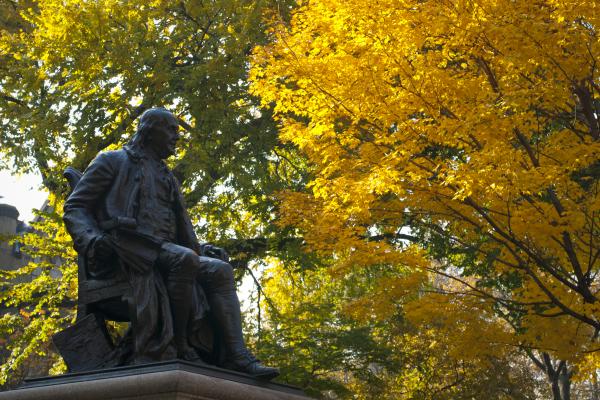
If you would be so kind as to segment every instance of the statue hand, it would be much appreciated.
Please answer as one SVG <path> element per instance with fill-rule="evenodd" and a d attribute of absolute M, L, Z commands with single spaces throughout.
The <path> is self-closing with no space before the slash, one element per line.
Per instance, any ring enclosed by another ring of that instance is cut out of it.
<path fill-rule="evenodd" d="M 202 255 L 208 257 L 216 258 L 226 262 L 230 261 L 229 260 L 229 256 L 225 250 L 219 247 L 208 244 L 204 244 L 206 245 L 202 245 Z"/>
<path fill-rule="evenodd" d="M 96 260 L 100 261 L 104 261 L 108 259 L 113 256 L 114 252 L 109 235 L 103 234 L 95 239 L 93 245 L 93 256 Z"/>

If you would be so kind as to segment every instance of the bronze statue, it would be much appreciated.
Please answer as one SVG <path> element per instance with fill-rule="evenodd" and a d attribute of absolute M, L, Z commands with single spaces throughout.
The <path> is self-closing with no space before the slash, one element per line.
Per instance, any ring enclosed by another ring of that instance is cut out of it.
<path fill-rule="evenodd" d="M 232 267 L 224 250 L 207 244 L 201 245 L 197 240 L 176 179 L 163 160 L 175 154 L 179 125 L 176 117 L 164 108 L 148 109 L 141 117 L 137 133 L 123 149 L 99 153 L 76 183 L 64 206 L 64 220 L 80 258 L 80 305 L 86 303 L 89 308 L 86 312 L 118 320 L 132 321 L 129 336 L 130 349 L 127 357 L 122 350 L 117 361 L 113 360 L 112 365 L 145 363 L 177 358 L 198 363 L 208 362 L 268 380 L 278 375 L 278 370 L 261 364 L 246 348 L 242 333 L 239 301 L 235 289 Z M 206 335 L 207 321 L 216 343 L 220 343 L 219 357 L 202 340 Z M 128 290 L 117 295 L 109 292 L 118 285 L 114 283 L 101 287 L 105 282 L 124 282 Z M 103 296 L 90 296 L 88 288 L 99 282 L 101 289 L 94 289 Z M 81 295 L 90 299 L 82 302 Z"/>

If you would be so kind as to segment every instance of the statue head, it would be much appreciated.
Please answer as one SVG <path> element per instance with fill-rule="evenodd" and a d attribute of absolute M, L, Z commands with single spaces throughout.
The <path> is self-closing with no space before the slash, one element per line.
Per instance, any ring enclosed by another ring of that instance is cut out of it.
<path fill-rule="evenodd" d="M 176 143 L 179 138 L 178 130 L 179 126 L 177 118 L 169 111 L 164 108 L 159 107 L 146 110 L 141 116 L 136 134 L 130 141 L 130 145 L 134 147 L 140 147 L 150 151 L 160 158 L 163 159 L 175 154 Z"/>

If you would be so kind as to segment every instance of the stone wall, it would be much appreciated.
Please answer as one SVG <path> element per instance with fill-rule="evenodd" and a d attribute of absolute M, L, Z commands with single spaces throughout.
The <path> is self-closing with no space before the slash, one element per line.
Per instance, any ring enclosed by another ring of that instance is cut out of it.
<path fill-rule="evenodd" d="M 19 250 L 18 245 L 14 245 L 5 237 L 12 236 L 19 233 L 25 229 L 25 226 L 23 222 L 18 220 L 19 213 L 15 206 L 4 204 L 0 204 L 0 235 L 2 235 L 0 241 L 0 269 L 15 269 L 24 265 L 27 263 L 27 258 L 23 256 Z"/>

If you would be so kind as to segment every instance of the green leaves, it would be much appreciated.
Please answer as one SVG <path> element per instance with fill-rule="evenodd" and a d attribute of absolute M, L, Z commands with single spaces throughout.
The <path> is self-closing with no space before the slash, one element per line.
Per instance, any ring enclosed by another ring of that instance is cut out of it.
<path fill-rule="evenodd" d="M 38 214 L 39 220 L 31 225 L 36 231 L 27 233 L 18 238 L 24 252 L 30 261 L 24 266 L 8 274 L 0 286 L 0 304 L 8 311 L 0 318 L 0 340 L 4 341 L 7 353 L 3 354 L 3 363 L 0 369 L 0 387 L 6 384 L 15 385 L 25 367 L 30 367 L 34 363 L 50 368 L 51 364 L 58 362 L 58 357 L 50 352 L 50 339 L 53 334 L 71 322 L 74 317 L 73 303 L 76 298 L 77 276 L 76 255 L 71 246 L 71 240 L 64 228 L 61 218 L 53 209 L 62 208 L 61 202 L 56 202 L 52 196 L 50 202 L 51 208 L 46 212 Z"/>
<path fill-rule="evenodd" d="M 64 327 L 73 316 L 73 304 L 77 290 L 75 256 L 61 220 L 62 202 L 69 189 L 61 173 L 67 165 L 83 170 L 98 152 L 122 146 L 135 132 L 137 119 L 148 107 L 165 106 L 179 117 L 184 130 L 179 153 L 170 163 L 180 181 L 200 239 L 242 246 L 255 239 L 269 242 L 282 234 L 272 222 L 276 205 L 274 194 L 290 185 L 300 185 L 304 177 L 290 165 L 302 162 L 293 149 L 279 143 L 270 113 L 259 111 L 258 102 L 246 92 L 247 56 L 253 47 L 266 41 L 264 15 L 277 12 L 276 7 L 287 9 L 289 2 L 237 0 L 197 1 L 78 1 L 7 1 L 0 1 L 0 156 L 4 167 L 16 172 L 40 172 L 55 204 L 54 211 L 45 215 L 35 226 L 36 232 L 25 236 L 25 250 L 34 260 L 14 274 L 2 274 L 2 281 L 14 282 L 15 275 L 24 282 L 3 287 L 0 298 L 5 306 L 15 307 L 0 331 L 0 337 L 10 334 L 8 355 L 0 382 L 19 369 L 32 354 L 48 345 L 50 333 Z M 231 256 L 245 264 L 266 254 L 285 251 L 282 246 L 271 246 Z"/>

